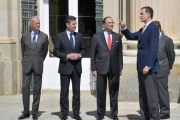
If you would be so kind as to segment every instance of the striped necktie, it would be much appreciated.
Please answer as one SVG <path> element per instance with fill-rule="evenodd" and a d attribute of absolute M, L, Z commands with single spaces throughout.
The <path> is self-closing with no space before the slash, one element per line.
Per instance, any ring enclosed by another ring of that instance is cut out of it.
<path fill-rule="evenodd" d="M 36 44 L 36 33 L 34 31 L 33 35 L 34 34 L 32 42 L 33 50 L 35 48 Z"/>

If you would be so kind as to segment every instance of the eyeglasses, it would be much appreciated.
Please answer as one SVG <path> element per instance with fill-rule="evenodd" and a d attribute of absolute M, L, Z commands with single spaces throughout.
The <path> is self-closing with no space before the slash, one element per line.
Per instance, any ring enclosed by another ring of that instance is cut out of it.
<path fill-rule="evenodd" d="M 115 24 L 115 22 L 107 22 L 107 24 Z"/>

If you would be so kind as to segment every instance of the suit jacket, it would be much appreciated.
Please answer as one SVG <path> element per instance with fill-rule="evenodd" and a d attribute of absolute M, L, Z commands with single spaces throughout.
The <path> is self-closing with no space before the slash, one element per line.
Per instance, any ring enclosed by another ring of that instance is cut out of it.
<path fill-rule="evenodd" d="M 160 71 L 157 72 L 157 77 L 165 77 L 169 75 L 170 68 L 171 70 L 175 59 L 174 45 L 172 39 L 170 38 L 165 35 L 161 34 L 161 36 L 159 40 L 159 47 L 158 54 L 157 56 L 160 67 Z"/>
<path fill-rule="evenodd" d="M 23 73 L 27 73 L 31 70 L 32 66 L 37 74 L 42 74 L 43 72 L 43 62 L 47 54 L 48 50 L 48 38 L 47 34 L 44 33 L 40 31 L 38 37 L 38 39 L 36 45 L 34 49 L 33 48 L 31 40 L 31 32 L 24 33 L 22 36 L 21 41 L 22 59 L 23 57 L 22 61 L 23 69 Z"/>
<path fill-rule="evenodd" d="M 138 47 L 137 45 L 138 50 L 137 57 L 137 69 L 142 72 L 143 72 L 144 67 L 147 66 L 151 68 L 149 72 L 156 72 L 160 70 L 160 69 L 157 58 L 158 49 L 159 41 L 159 32 L 157 27 L 152 21 L 147 27 L 142 35 L 142 28 L 138 31 L 134 33 L 132 33 L 127 29 L 121 32 L 125 35 L 125 36 L 127 39 L 132 40 L 138 40 Z"/>
<path fill-rule="evenodd" d="M 104 32 L 104 31 L 101 32 L 93 35 L 91 49 L 91 69 L 92 71 L 97 70 L 97 73 L 100 74 L 107 74 L 110 66 L 111 66 L 111 69 L 112 73 L 117 74 L 119 74 L 120 70 L 124 69 L 123 68 L 123 64 L 122 47 L 122 43 L 120 34 L 118 34 L 114 32 L 112 32 L 112 42 L 110 52 L 109 50 L 105 39 Z"/>
<path fill-rule="evenodd" d="M 53 53 L 56 57 L 60 58 L 59 68 L 58 72 L 61 74 L 71 74 L 75 66 L 75 69 L 79 72 L 77 73 L 82 73 L 81 60 L 82 59 L 75 60 L 71 60 L 67 59 L 67 55 L 71 53 L 80 53 L 82 57 L 84 56 L 86 52 L 84 43 L 83 42 L 82 35 L 83 34 L 74 32 L 75 40 L 75 46 L 74 51 L 71 45 L 70 41 L 67 35 L 66 31 L 65 31 L 63 32 L 62 32 L 58 34 L 57 35 L 55 39 L 54 45 L 54 49 Z"/>

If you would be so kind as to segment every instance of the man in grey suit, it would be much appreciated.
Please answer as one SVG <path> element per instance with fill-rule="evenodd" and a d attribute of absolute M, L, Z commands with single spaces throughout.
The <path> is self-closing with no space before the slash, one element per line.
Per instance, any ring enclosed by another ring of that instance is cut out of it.
<path fill-rule="evenodd" d="M 118 34 L 112 31 L 114 23 L 112 18 L 108 16 L 104 18 L 103 22 L 103 26 L 105 30 L 99 33 L 93 35 L 91 49 L 91 67 L 92 73 L 97 79 L 97 112 L 98 116 L 97 120 L 102 120 L 104 117 L 106 109 L 106 97 L 107 77 L 108 79 L 109 90 L 110 98 L 110 103 L 111 115 L 113 118 L 113 120 L 118 120 L 117 113 L 118 115 L 118 102 L 119 82 L 119 78 L 122 73 L 123 64 L 122 47 L 122 43 L 120 34 Z"/>
<path fill-rule="evenodd" d="M 159 100 L 161 119 L 169 119 L 170 117 L 170 106 L 169 101 L 168 84 L 168 78 L 170 71 L 172 68 L 175 58 L 174 45 L 172 39 L 163 34 L 161 29 L 161 25 L 159 21 L 154 21 L 154 24 L 158 27 L 160 35 L 159 42 L 159 48 L 157 58 L 159 63 L 160 69 L 161 70 L 157 72 L 157 80 L 158 86 Z"/>
<path fill-rule="evenodd" d="M 30 84 L 32 73 L 34 76 L 34 80 L 33 97 L 32 112 L 33 116 L 33 120 L 37 120 L 38 118 L 37 113 L 38 115 L 38 111 L 40 99 L 41 89 L 42 79 L 43 67 L 43 63 L 48 51 L 48 38 L 47 34 L 44 33 L 39 30 L 40 26 L 40 21 L 38 17 L 34 16 L 30 19 L 30 21 L 31 31 L 23 34 L 21 40 L 22 58 L 23 78 L 22 83 L 22 87 L 23 103 L 24 109 L 23 114 L 17 119 L 22 119 L 29 118 L 30 114 L 29 113 L 29 104 L 30 88 Z"/>

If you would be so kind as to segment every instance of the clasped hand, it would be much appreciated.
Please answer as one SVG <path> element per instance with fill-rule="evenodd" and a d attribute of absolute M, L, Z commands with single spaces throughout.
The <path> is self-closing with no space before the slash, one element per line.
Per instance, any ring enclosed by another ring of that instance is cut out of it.
<path fill-rule="evenodd" d="M 76 53 L 70 53 L 72 54 L 68 54 L 67 57 L 68 59 L 73 60 L 78 60 L 80 58 L 80 54 Z"/>

